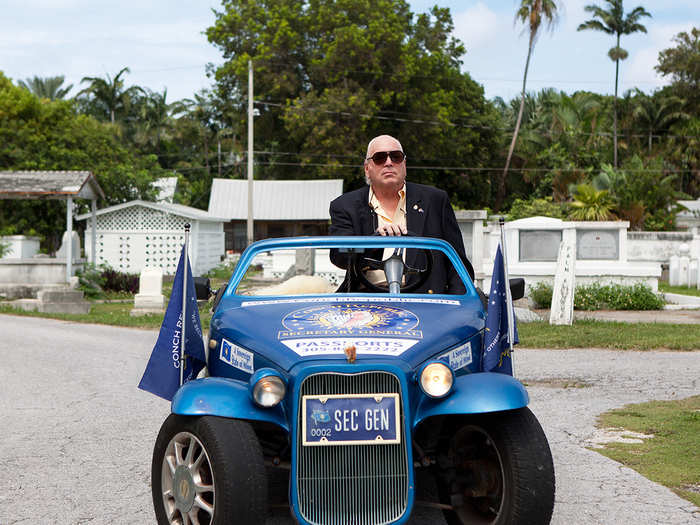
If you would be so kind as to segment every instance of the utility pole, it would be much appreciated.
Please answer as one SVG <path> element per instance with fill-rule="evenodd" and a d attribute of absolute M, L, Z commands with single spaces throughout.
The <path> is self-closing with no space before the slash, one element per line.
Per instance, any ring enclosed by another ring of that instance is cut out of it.
<path fill-rule="evenodd" d="M 248 65 L 248 151 L 247 168 L 248 190 L 248 204 L 247 227 L 247 244 L 249 245 L 254 241 L 253 204 L 253 143 L 254 141 L 253 126 L 254 113 L 253 108 L 253 98 L 254 94 L 253 87 L 253 73 L 252 60 L 249 60 Z"/>
<path fill-rule="evenodd" d="M 221 144 L 219 132 L 217 132 L 217 147 L 218 167 L 218 177 L 221 178 Z"/>

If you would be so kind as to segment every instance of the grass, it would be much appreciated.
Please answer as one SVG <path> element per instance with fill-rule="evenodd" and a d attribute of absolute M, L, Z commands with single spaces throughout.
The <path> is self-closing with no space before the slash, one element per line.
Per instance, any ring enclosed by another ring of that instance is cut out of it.
<path fill-rule="evenodd" d="M 663 485 L 694 504 L 700 507 L 700 425 L 700 395 L 674 401 L 653 401 L 641 404 L 631 405 L 602 414 L 598 419 L 598 426 L 602 428 L 622 428 L 628 431 L 652 434 L 654 438 L 644 439 L 642 443 L 609 443 L 602 449 L 594 449 L 598 452 L 635 470 L 647 478 Z"/>
<path fill-rule="evenodd" d="M 659 292 L 665 292 L 686 295 L 696 296 L 700 296 L 700 289 L 695 287 L 677 286 L 672 286 L 667 283 L 659 281 Z"/>
<path fill-rule="evenodd" d="M 677 350 L 700 350 L 700 330 L 697 326 L 690 324 L 642 323 L 631 323 L 588 320 L 576 320 L 573 325 L 550 325 L 544 321 L 528 323 L 520 323 L 518 327 L 520 347 L 541 348 L 597 348 L 635 350 L 664 349 Z"/>
<path fill-rule="evenodd" d="M 57 319 L 82 323 L 89 323 L 151 329 L 159 329 L 164 318 L 162 314 L 150 314 L 142 316 L 131 316 L 130 312 L 133 307 L 133 300 L 128 302 L 93 302 L 89 314 L 74 314 L 27 312 L 15 309 L 4 305 L 0 305 L 0 313 L 37 317 Z M 211 318 L 210 305 L 200 306 L 200 316 L 203 327 L 207 328 Z"/>

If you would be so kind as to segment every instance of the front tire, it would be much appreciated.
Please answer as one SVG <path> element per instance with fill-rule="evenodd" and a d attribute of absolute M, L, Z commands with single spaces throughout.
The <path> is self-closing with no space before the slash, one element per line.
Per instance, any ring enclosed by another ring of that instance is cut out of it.
<path fill-rule="evenodd" d="M 451 475 L 443 493 L 454 510 L 445 513 L 450 525 L 482 524 L 497 525 L 513 524 L 537 525 L 550 523 L 554 504 L 555 483 L 553 461 L 546 437 L 538 421 L 529 409 L 525 407 L 520 409 L 477 416 L 467 420 L 451 434 L 448 455 Z"/>
<path fill-rule="evenodd" d="M 258 525 L 264 521 L 266 512 L 267 492 L 266 474 L 260 445 L 250 425 L 242 421 L 210 416 L 193 417 L 171 414 L 162 425 L 154 449 L 152 465 L 152 496 L 158 525 L 223 525 L 233 523 L 245 525 Z"/>

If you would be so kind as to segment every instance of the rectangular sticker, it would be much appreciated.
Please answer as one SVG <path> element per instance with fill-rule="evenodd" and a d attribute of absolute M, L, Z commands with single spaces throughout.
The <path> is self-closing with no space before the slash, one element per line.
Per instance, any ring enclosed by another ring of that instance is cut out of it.
<path fill-rule="evenodd" d="M 311 338 L 289 339 L 280 341 L 285 345 L 300 356 L 304 357 L 316 355 L 344 355 L 345 349 L 351 346 L 355 346 L 357 356 L 371 354 L 393 356 L 399 356 L 418 342 L 418 340 L 389 338 Z"/>
<path fill-rule="evenodd" d="M 472 363 L 472 359 L 471 342 L 468 342 L 442 355 L 437 358 L 446 362 L 452 370 L 457 370 L 466 366 Z"/>
<path fill-rule="evenodd" d="M 253 359 L 253 353 L 238 346 L 222 338 L 220 354 L 220 359 L 230 365 L 236 368 L 251 374 L 254 372 Z"/>

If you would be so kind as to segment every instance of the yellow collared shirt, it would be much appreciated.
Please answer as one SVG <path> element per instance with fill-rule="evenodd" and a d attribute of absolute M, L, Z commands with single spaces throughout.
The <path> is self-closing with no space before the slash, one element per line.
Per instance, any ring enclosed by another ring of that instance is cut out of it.
<path fill-rule="evenodd" d="M 371 187 L 369 194 L 369 204 L 376 214 L 378 219 L 377 228 L 389 224 L 395 224 L 406 229 L 406 187 L 405 183 L 400 191 L 399 189 L 399 201 L 396 210 L 392 214 L 383 209 L 379 201 L 376 197 Z M 373 270 L 366 273 L 368 280 L 374 284 L 386 284 L 384 272 L 380 270 Z M 384 261 L 392 255 L 394 250 L 391 248 L 384 248 L 383 257 Z"/>

